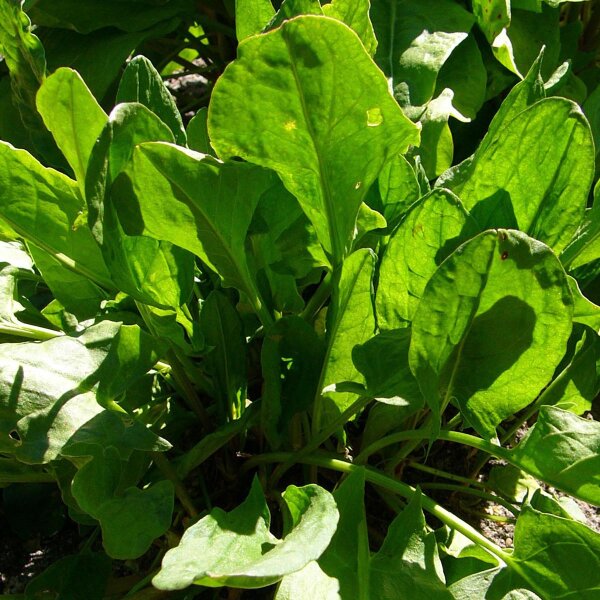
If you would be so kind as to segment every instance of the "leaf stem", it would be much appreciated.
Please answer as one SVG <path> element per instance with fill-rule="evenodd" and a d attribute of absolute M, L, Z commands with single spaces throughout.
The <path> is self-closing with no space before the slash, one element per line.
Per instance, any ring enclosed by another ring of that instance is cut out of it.
<path fill-rule="evenodd" d="M 299 316 L 308 322 L 312 322 L 331 294 L 332 284 L 332 273 L 328 272 L 325 276 Z"/>

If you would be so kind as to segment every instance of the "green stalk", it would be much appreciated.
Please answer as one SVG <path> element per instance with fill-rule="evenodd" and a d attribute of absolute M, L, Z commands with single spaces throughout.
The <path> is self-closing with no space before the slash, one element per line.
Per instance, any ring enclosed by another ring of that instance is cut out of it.
<path fill-rule="evenodd" d="M 332 289 L 332 275 L 329 271 L 325 276 L 299 316 L 308 322 L 312 322 L 329 297 Z"/>
<path fill-rule="evenodd" d="M 44 341 L 64 335 L 63 331 L 53 330 L 29 324 L 21 323 L 17 325 L 13 325 L 6 323 L 0 323 L 0 334 L 18 337 L 40 341 Z"/>
<path fill-rule="evenodd" d="M 199 513 L 187 491 L 187 490 L 177 473 L 165 455 L 160 452 L 152 452 L 152 457 L 154 462 L 163 475 L 170 481 L 172 482 L 177 497 L 186 511 L 192 518 L 196 517 Z"/>
<path fill-rule="evenodd" d="M 421 489 L 431 489 L 446 490 L 474 496 L 490 502 L 498 504 L 510 511 L 513 515 L 518 516 L 519 512 L 514 506 L 502 498 L 484 491 L 467 487 L 461 485 L 441 483 L 424 483 L 420 485 Z"/>

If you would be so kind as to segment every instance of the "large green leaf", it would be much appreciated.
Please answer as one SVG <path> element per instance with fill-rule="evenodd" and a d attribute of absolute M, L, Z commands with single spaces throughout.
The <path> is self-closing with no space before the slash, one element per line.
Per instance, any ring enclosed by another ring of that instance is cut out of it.
<path fill-rule="evenodd" d="M 534 476 L 587 502 L 600 507 L 600 424 L 577 416 L 570 412 L 551 406 L 542 406 L 536 423 L 526 436 L 510 453 L 511 461 Z"/>
<path fill-rule="evenodd" d="M 270 515 L 259 481 L 255 478 L 250 492 L 245 501 L 229 513 L 217 508 L 186 530 L 178 546 L 168 551 L 163 560 L 161 569 L 153 580 L 154 586 L 162 590 L 173 590 L 182 589 L 193 583 L 210 587 L 229 586 L 243 588 L 261 588 L 281 580 L 284 576 L 302 569 L 309 563 L 319 558 L 329 543 L 338 523 L 338 512 L 332 496 L 318 485 L 309 485 L 302 487 L 289 486 L 282 496 L 292 517 L 293 527 L 282 540 L 269 533 Z"/>
<path fill-rule="evenodd" d="M 519 229 L 546 243 L 559 253 L 566 246 L 583 218 L 589 191 L 594 174 L 594 148 L 589 126 L 579 107 L 571 101 L 560 98 L 549 98 L 536 103 L 513 118 L 489 145 L 485 145 L 475 153 L 467 176 L 457 185 L 450 186 L 473 216 L 483 225 L 497 227 L 512 227 L 512 223 L 498 219 L 498 205 L 505 205 L 511 208 Z M 497 213 L 492 222 L 490 213 Z M 553 144 L 545 143 L 550 138 Z"/>
<path fill-rule="evenodd" d="M 354 33 L 345 25 L 329 17 L 306 16 L 290 20 L 277 29 L 266 34 L 249 38 L 239 46 L 237 60 L 230 64 L 214 88 L 209 111 L 209 130 L 212 143 L 221 157 L 239 156 L 277 171 L 287 188 L 295 195 L 314 226 L 320 241 L 335 263 L 339 263 L 349 247 L 360 205 L 384 163 L 393 155 L 404 151 L 418 140 L 417 130 L 406 118 L 389 94 L 385 80 Z"/>
<path fill-rule="evenodd" d="M 380 267 L 376 301 L 378 325 L 382 329 L 393 329 L 405 326 L 407 321 L 411 321 L 417 308 L 426 285 L 437 268 L 446 257 L 478 230 L 476 222 L 469 216 L 456 196 L 447 190 L 438 188 L 434 190 L 411 208 L 404 220 L 391 237 L 384 254 Z"/>
<path fill-rule="evenodd" d="M 16 149 L 0 141 L 0 218 L 5 220 L 17 233 L 47 252 L 64 265 L 109 289 L 114 287 L 97 245 L 89 229 L 78 219 L 84 208 L 77 185 L 74 181 L 54 170 L 44 167 L 26 151 Z"/>
<path fill-rule="evenodd" d="M 147 143 L 136 146 L 131 164 L 117 179 L 113 187 L 113 195 L 122 225 L 127 235 L 144 235 L 169 242 L 195 253 L 218 273 L 225 285 L 236 287 L 247 295 L 258 311 L 264 313 L 265 309 L 246 259 L 245 242 L 247 231 L 260 196 L 272 183 L 272 174 L 261 168 L 238 162 L 221 163 L 210 157 L 166 143 Z"/>
<path fill-rule="evenodd" d="M 180 145 L 186 145 L 186 136 L 182 120 L 174 99 L 165 85 L 160 75 L 149 60 L 143 56 L 137 56 L 128 63 L 120 82 L 117 94 L 116 102 L 141 103 L 157 115 L 171 130 L 176 142 Z"/>
<path fill-rule="evenodd" d="M 558 260 L 548 247 L 516 231 L 486 231 L 460 247 L 440 266 L 428 284 L 414 318 L 409 360 L 424 396 L 435 415 L 445 408 L 451 397 L 456 399 L 463 415 L 480 434 L 489 439 L 495 437 L 495 428 L 503 420 L 533 401 L 543 387 L 548 383 L 564 354 L 572 326 L 573 300 L 565 274 Z"/>
<path fill-rule="evenodd" d="M 78 73 L 69 68 L 61 68 L 46 79 L 38 92 L 36 102 L 37 108 L 46 126 L 53 136 L 58 146 L 69 163 L 79 184 L 82 194 L 85 192 L 85 179 L 89 160 L 96 141 L 108 120 L 108 118 Z"/>
<path fill-rule="evenodd" d="M 327 348 L 320 380 L 319 392 L 332 385 L 346 381 L 361 383 L 365 380 L 352 361 L 352 350 L 356 345 L 364 343 L 374 335 L 376 326 L 373 302 L 373 280 L 376 258 L 370 249 L 362 249 L 355 252 L 344 261 L 339 278 L 332 291 L 332 299 L 327 316 Z M 328 391 L 315 401 L 322 403 L 320 410 L 323 419 L 321 425 L 335 418 L 349 406 L 355 397 L 352 393 Z"/>

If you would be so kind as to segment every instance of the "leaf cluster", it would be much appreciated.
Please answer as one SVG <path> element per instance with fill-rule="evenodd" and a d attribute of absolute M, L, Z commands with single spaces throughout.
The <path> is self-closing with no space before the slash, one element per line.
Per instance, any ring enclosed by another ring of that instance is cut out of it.
<path fill-rule="evenodd" d="M 600 539 L 573 499 L 600 507 L 600 424 L 588 418 L 600 388 L 599 217 L 597 178 L 600 96 L 596 41 L 600 12 L 590 3 L 532 0 L 436 1 L 286 0 L 276 10 L 269 0 L 238 1 L 235 7 L 236 56 L 215 83 L 209 105 L 186 124 L 163 81 L 173 55 L 160 48 L 122 62 L 148 42 L 205 23 L 188 0 L 113 0 L 76 11 L 70 1 L 0 1 L 0 46 L 7 72 L 0 146 L 0 476 L 5 514 L 23 514 L 34 496 L 61 492 L 53 522 L 77 524 L 80 552 L 63 557 L 28 584 L 25 599 L 198 598 L 238 597 L 250 589 L 275 600 L 597 598 Z M 515 525 L 512 543 L 488 538 L 473 524 L 477 516 Z M 73 61 L 66 39 L 84 48 L 80 62 Z M 32 530 L 15 519 L 14 529 L 30 536 Z M 116 577 L 123 560 L 133 574 Z M 91 60 L 101 45 L 107 60 Z"/>

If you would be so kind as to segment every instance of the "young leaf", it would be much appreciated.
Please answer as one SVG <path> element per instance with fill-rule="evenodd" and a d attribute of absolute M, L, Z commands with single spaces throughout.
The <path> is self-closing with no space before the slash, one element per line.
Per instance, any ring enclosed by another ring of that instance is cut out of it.
<path fill-rule="evenodd" d="M 330 576 L 323 571 L 317 562 L 311 561 L 306 567 L 292 574 L 284 576 L 277 590 L 274 600 L 342 600 L 339 591 L 339 581 L 335 578 Z"/>
<path fill-rule="evenodd" d="M 270 515 L 259 481 L 255 478 L 250 492 L 245 501 L 228 514 L 217 508 L 212 510 L 209 515 L 187 529 L 177 547 L 168 551 L 163 560 L 161 569 L 153 580 L 153 585 L 162 590 L 181 590 L 193 583 L 212 587 L 229 586 L 249 589 L 264 587 L 280 580 L 286 575 L 300 570 L 320 556 L 330 542 L 338 521 L 338 512 L 332 496 L 317 485 L 310 485 L 299 488 L 291 485 L 282 496 L 292 513 L 297 515 L 295 527 L 282 539 L 278 539 L 269 532 Z"/>
<path fill-rule="evenodd" d="M 542 480 L 587 502 L 600 506 L 600 424 L 577 416 L 570 412 L 551 406 L 542 406 L 536 423 L 526 436 L 510 453 L 510 458 L 516 465 Z"/>
<path fill-rule="evenodd" d="M 314 226 L 318 237 L 334 264 L 338 264 L 348 250 L 359 207 L 382 166 L 393 155 L 402 152 L 418 140 L 417 130 L 406 118 L 388 93 L 386 81 L 373 63 L 355 34 L 346 25 L 327 17 L 304 16 L 284 23 L 279 29 L 245 40 L 238 49 L 238 59 L 229 65 L 215 87 L 209 110 L 209 130 L 212 142 L 221 158 L 239 156 L 277 171 L 287 188 L 295 195 Z M 329 69 L 334 62 L 336 70 Z"/>
<path fill-rule="evenodd" d="M 83 196 L 85 192 L 85 179 L 89 160 L 96 141 L 109 119 L 102 109 L 79 74 L 74 70 L 67 68 L 61 68 L 48 77 L 40 88 L 36 100 L 37 109 L 60 149 L 72 168 Z"/>
<path fill-rule="evenodd" d="M 406 322 L 411 321 L 418 306 L 427 283 L 441 262 L 461 244 L 478 231 L 478 225 L 467 213 L 457 197 L 449 191 L 439 188 L 434 190 L 411 208 L 406 217 L 390 238 L 381 262 L 376 298 L 377 318 L 380 329 L 393 329 L 405 326 Z"/>
<path fill-rule="evenodd" d="M 573 301 L 565 274 L 558 260 L 548 247 L 516 231 L 486 231 L 463 245 L 442 264 L 428 283 L 414 318 L 409 361 L 425 398 L 435 414 L 444 409 L 451 398 L 455 398 L 464 417 L 484 438 L 494 438 L 496 425 L 533 401 L 541 389 L 548 383 L 563 355 L 572 326 Z"/>
<path fill-rule="evenodd" d="M 165 85 L 160 75 L 149 60 L 143 56 L 135 56 L 127 65 L 120 82 L 116 99 L 116 103 L 139 103 L 145 106 L 160 118 L 171 130 L 178 145 L 184 146 L 186 142 L 186 135 L 181 117 L 173 97 Z"/>

